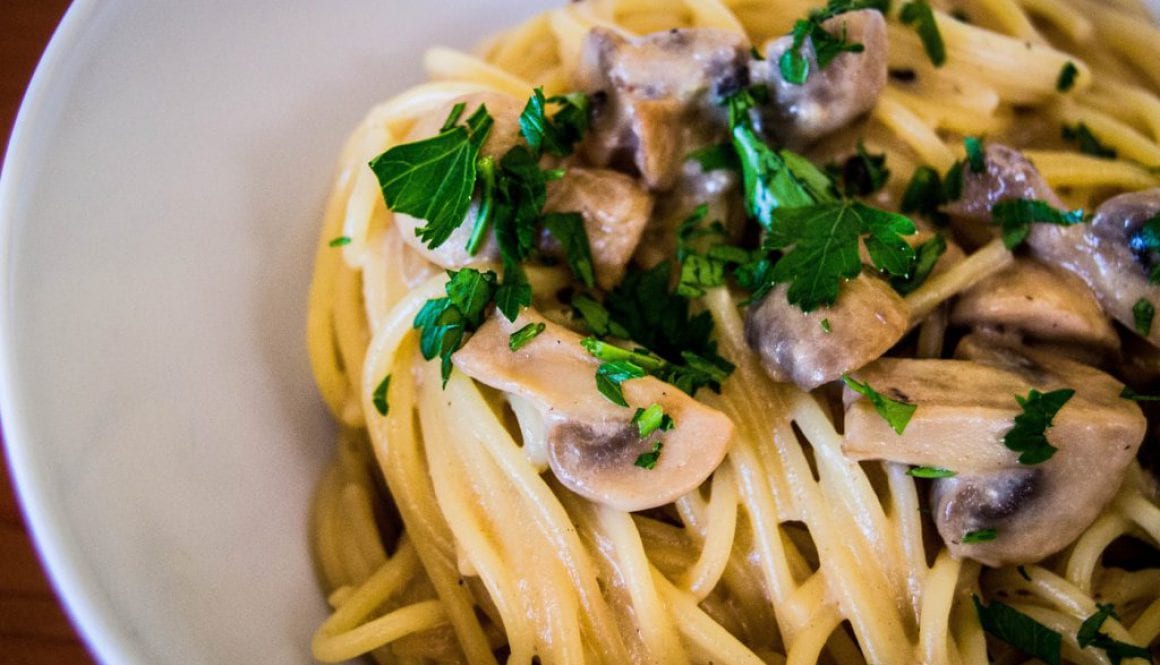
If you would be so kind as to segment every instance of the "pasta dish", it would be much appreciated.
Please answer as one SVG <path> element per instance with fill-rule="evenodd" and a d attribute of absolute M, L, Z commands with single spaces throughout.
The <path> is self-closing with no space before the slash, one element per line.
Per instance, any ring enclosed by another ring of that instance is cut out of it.
<path fill-rule="evenodd" d="M 485 41 L 471 54 L 434 46 L 424 57 L 429 79 L 372 109 L 343 148 L 317 251 L 308 322 L 311 359 L 320 393 L 340 426 L 334 460 L 317 486 L 311 532 L 318 571 L 333 612 L 313 637 L 314 656 L 325 663 L 365 656 L 383 664 L 833 664 L 1147 663 L 1160 646 L 1160 463 L 1154 429 L 1160 417 L 1160 161 L 1160 30 L 1136 0 L 648 0 L 578 0 L 536 16 Z"/>

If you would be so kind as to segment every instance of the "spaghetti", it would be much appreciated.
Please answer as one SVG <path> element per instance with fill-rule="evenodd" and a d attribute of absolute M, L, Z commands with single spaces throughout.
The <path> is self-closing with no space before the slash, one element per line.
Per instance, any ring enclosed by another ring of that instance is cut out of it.
<path fill-rule="evenodd" d="M 1019 653 L 986 636 L 971 598 L 998 600 L 1060 634 L 1066 663 L 1109 663 L 1106 652 L 1079 646 L 1076 633 L 1102 602 L 1115 604 L 1100 630 L 1113 640 L 1148 647 L 1160 638 L 1160 568 L 1116 568 L 1105 556 L 1127 537 L 1154 554 L 1160 542 L 1160 515 L 1153 478 L 1135 461 L 1111 503 L 1071 546 L 1035 565 L 989 568 L 950 556 L 926 516 L 921 484 L 900 463 L 852 461 L 844 452 L 840 410 L 823 397 L 770 379 L 748 342 L 737 298 L 725 286 L 708 290 L 698 305 L 712 315 L 719 353 L 737 367 L 717 395 L 701 390 L 698 400 L 730 417 L 735 429 L 728 455 L 703 485 L 659 510 L 626 513 L 580 497 L 545 472 L 545 425 L 533 407 L 453 371 L 443 387 L 437 363 L 422 361 L 412 323 L 426 301 L 443 295 L 447 276 L 405 243 L 367 162 L 406 139 L 417 119 L 437 114 L 464 95 L 487 93 L 525 99 L 536 85 L 553 94 L 572 90 L 586 36 L 597 27 L 630 37 L 673 28 L 715 28 L 738 33 L 754 45 L 787 33 L 815 0 L 584 0 L 547 12 L 487 40 L 473 55 L 436 47 L 424 59 L 431 79 L 372 109 L 343 148 L 317 251 L 308 320 L 311 359 L 321 395 L 340 424 L 336 458 L 318 485 L 313 516 L 314 552 L 333 613 L 314 635 L 314 656 L 329 663 L 368 654 L 380 663 L 728 663 L 926 663 L 947 665 L 1022 662 Z M 946 49 L 946 66 L 933 66 L 917 33 L 890 11 L 888 66 L 906 77 L 892 77 L 859 132 L 869 150 L 883 154 L 895 175 L 880 197 L 896 206 L 910 172 L 925 164 L 943 172 L 962 156 L 960 136 L 986 133 L 1023 149 L 1068 206 L 1092 207 L 1113 192 L 1160 187 L 1160 62 L 1153 54 L 1160 32 L 1131 0 L 967 0 L 931 3 Z M 944 355 L 948 301 L 1010 265 L 1013 255 L 996 240 L 905 296 L 922 357 Z M 1055 136 L 1060 124 L 1085 126 L 1117 159 L 1080 154 Z M 554 293 L 571 281 L 562 268 L 527 268 L 534 293 Z M 1057 92 L 1057 76 L 1068 62 L 1077 68 L 1071 93 Z M 374 400 L 382 376 L 391 376 L 387 413 Z M 971 23 L 950 16 L 962 9 Z"/>

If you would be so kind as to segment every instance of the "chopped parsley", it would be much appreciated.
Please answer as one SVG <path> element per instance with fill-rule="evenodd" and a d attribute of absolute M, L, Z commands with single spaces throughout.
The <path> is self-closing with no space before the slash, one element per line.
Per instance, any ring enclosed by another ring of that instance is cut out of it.
<path fill-rule="evenodd" d="M 1124 399 L 1127 399 L 1135 401 L 1160 401 L 1160 396 L 1154 395 L 1146 395 L 1138 393 L 1133 389 L 1125 385 L 1119 396 Z"/>
<path fill-rule="evenodd" d="M 680 296 L 691 298 L 703 296 L 707 288 L 714 288 L 725 283 L 727 270 L 746 264 L 752 260 L 751 252 L 722 242 L 728 236 L 721 222 L 715 222 L 707 226 L 701 225 L 708 210 L 706 204 L 700 204 L 678 228 L 677 239 L 677 260 L 681 264 L 676 292 Z M 703 251 L 698 251 L 699 246 L 705 245 L 704 240 L 717 239 Z"/>
<path fill-rule="evenodd" d="M 821 330 L 826 334 L 832 333 L 832 327 L 830 322 L 828 318 L 823 318 L 820 323 Z"/>
<path fill-rule="evenodd" d="M 1116 158 L 1118 153 L 1115 149 L 1101 143 L 1085 123 L 1081 122 L 1074 126 L 1065 125 L 1061 126 L 1061 139 L 1076 143 L 1081 153 L 1094 156 L 1112 159 Z"/>
<path fill-rule="evenodd" d="M 997 203 L 991 208 L 992 222 L 1001 226 L 1004 245 L 1009 249 L 1013 249 L 1022 244 L 1030 232 L 1032 223 L 1047 223 L 1065 226 L 1073 225 L 1084 221 L 1084 210 L 1062 211 L 1043 201 L 1032 199 L 1008 199 Z"/>
<path fill-rule="evenodd" d="M 1143 222 L 1139 229 L 1131 233 L 1129 240 L 1129 247 L 1141 263 L 1153 266 L 1149 276 L 1149 282 L 1153 284 L 1160 283 L 1160 213 Z"/>
<path fill-rule="evenodd" d="M 598 368 L 596 374 L 596 382 L 598 391 L 610 401 L 620 406 L 627 407 L 627 403 L 623 396 L 622 385 L 627 380 L 646 377 L 647 373 L 644 368 L 631 360 L 619 359 L 602 363 Z M 591 352 L 593 351 L 586 346 L 584 347 Z"/>
<path fill-rule="evenodd" d="M 377 412 L 382 416 L 387 416 L 389 409 L 387 398 L 391 377 L 388 373 L 375 389 L 372 394 L 372 402 L 375 407 Z"/>
<path fill-rule="evenodd" d="M 958 474 L 954 471 L 949 469 L 938 467 L 914 467 L 905 472 L 908 476 L 927 479 L 936 479 L 953 477 Z"/>
<path fill-rule="evenodd" d="M 347 236 L 338 236 L 328 242 L 328 246 L 334 248 L 340 247 L 348 245 L 352 242 L 351 238 Z"/>
<path fill-rule="evenodd" d="M 548 213 L 543 216 L 544 226 L 563 247 L 566 259 L 574 275 L 587 287 L 591 288 L 595 286 L 595 275 L 592 255 L 583 217 L 578 213 Z"/>
<path fill-rule="evenodd" d="M 608 311 L 603 305 L 587 295 L 578 294 L 571 298 L 571 305 L 584 322 L 591 334 L 598 338 L 602 338 L 609 335 L 626 340 L 630 334 L 620 324 L 612 320 Z"/>
<path fill-rule="evenodd" d="M 1120 665 L 1123 659 L 1139 658 L 1152 662 L 1151 652 L 1147 648 L 1115 640 L 1107 634 L 1099 630 L 1109 617 L 1117 617 L 1114 610 L 1114 606 L 1110 604 L 1097 604 L 1097 612 L 1083 622 L 1077 633 L 1077 642 L 1080 648 L 1094 647 L 1104 651 L 1113 665 Z"/>
<path fill-rule="evenodd" d="M 947 202 L 944 192 L 944 187 L 939 173 L 934 169 L 928 166 L 920 166 L 915 170 L 902 198 L 900 205 L 901 211 L 906 214 L 917 213 L 931 220 L 940 226 L 945 226 L 948 221 L 947 215 L 939 210 L 940 206 Z"/>
<path fill-rule="evenodd" d="M 1045 433 L 1059 411 L 1076 392 L 1066 388 L 1044 393 L 1032 388 L 1026 398 L 1016 395 L 1015 398 L 1023 412 L 1014 418 L 1014 426 L 1005 434 L 1003 442 L 1008 449 L 1019 453 L 1018 462 L 1024 465 L 1034 465 L 1047 461 L 1053 456 L 1057 449 L 1048 442 Z"/>
<path fill-rule="evenodd" d="M 739 170 L 740 166 L 736 152 L 729 143 L 713 144 L 696 150 L 688 154 L 686 159 L 697 161 L 705 173 L 716 170 Z"/>
<path fill-rule="evenodd" d="M 842 380 L 847 387 L 867 398 L 880 416 L 884 419 L 897 434 L 901 435 L 904 431 L 916 409 L 916 405 L 886 397 L 878 392 L 867 383 L 859 382 L 848 375 L 842 375 Z"/>
<path fill-rule="evenodd" d="M 963 141 L 967 156 L 967 162 L 972 173 L 983 173 L 986 169 L 986 165 L 982 139 L 979 137 L 966 137 Z"/>
<path fill-rule="evenodd" d="M 683 364 L 671 362 L 644 349 L 628 350 L 590 337 L 582 340 L 581 345 L 592 355 L 603 362 L 597 369 L 597 386 L 602 395 L 617 405 L 627 406 L 620 386 L 625 380 L 651 375 L 674 386 L 691 395 L 704 386 L 719 392 L 721 383 L 732 373 L 733 366 L 719 356 L 709 359 L 690 352 L 683 352 Z"/>
<path fill-rule="evenodd" d="M 579 92 L 545 98 L 542 88 L 537 86 L 520 116 L 519 121 L 521 133 L 534 155 L 538 156 L 543 152 L 560 157 L 568 156 L 572 153 L 574 144 L 581 139 L 588 126 L 589 101 L 585 94 Z M 547 104 L 556 104 L 559 108 L 550 119 L 546 111 Z"/>
<path fill-rule="evenodd" d="M 913 262 L 907 277 L 892 277 L 890 281 L 892 287 L 901 295 L 906 295 L 912 292 L 922 285 L 928 278 L 947 248 L 947 243 L 943 235 L 939 233 L 916 248 Z"/>
<path fill-rule="evenodd" d="M 1068 61 L 1062 66 L 1057 79 L 1056 86 L 1057 91 L 1062 93 L 1070 91 L 1074 87 L 1075 81 L 1079 71 L 1074 62 Z"/>
<path fill-rule="evenodd" d="M 987 528 L 967 532 L 963 535 L 961 540 L 962 544 L 975 544 L 992 541 L 996 539 L 998 535 L 997 529 Z"/>
<path fill-rule="evenodd" d="M 1146 338 L 1150 333 L 1155 313 L 1155 308 L 1150 301 L 1145 298 L 1139 298 L 1132 308 L 1135 331 Z"/>
<path fill-rule="evenodd" d="M 777 214 L 777 224 L 765 240 L 768 247 L 784 250 L 784 254 L 774 266 L 771 276 L 774 283 L 789 282 L 788 301 L 806 312 L 832 304 L 837 301 L 841 282 L 858 276 L 862 269 L 859 247 L 860 241 L 864 242 L 874 266 L 894 277 L 908 277 L 916 253 L 903 237 L 916 232 L 913 222 L 905 216 L 880 210 L 858 202 L 845 201 L 824 203 L 807 207 L 780 209 Z"/>
<path fill-rule="evenodd" d="M 670 431 L 675 425 L 673 419 L 664 412 L 660 404 L 654 403 L 647 408 L 637 408 L 631 422 L 636 425 L 641 438 L 647 437 L 656 431 Z"/>
<path fill-rule="evenodd" d="M 392 210 L 425 220 L 427 224 L 417 229 L 416 233 L 427 246 L 433 249 L 441 245 L 464 220 L 468 212 L 475 185 L 480 148 L 486 140 L 494 121 L 483 104 L 469 117 L 464 125 L 457 124 L 464 107 L 456 105 L 439 135 L 424 140 L 394 146 L 370 162 L 370 167 L 378 178 L 386 204 Z"/>
<path fill-rule="evenodd" d="M 533 340 L 533 339 L 545 331 L 546 325 L 544 322 L 530 323 L 509 335 L 509 349 L 513 352 L 517 351 Z"/>
<path fill-rule="evenodd" d="M 462 345 L 465 334 L 476 330 L 483 323 L 487 306 L 495 299 L 497 290 L 497 276 L 491 271 L 481 272 L 468 267 L 457 272 L 447 271 L 450 278 L 445 287 L 446 297 L 428 300 L 413 320 L 413 328 L 420 330 L 420 350 L 426 361 L 439 357 L 442 362 L 442 377 L 445 385 L 451 371 L 451 356 Z"/>
<path fill-rule="evenodd" d="M 886 166 L 886 154 L 870 154 L 860 139 L 856 145 L 856 153 L 841 164 L 827 166 L 827 171 L 839 184 L 839 188 L 846 197 L 868 196 L 882 189 L 888 181 L 891 172 Z"/>
<path fill-rule="evenodd" d="M 638 456 L 634 462 L 635 466 L 648 470 L 652 470 L 656 466 L 663 448 L 663 442 L 656 440 L 649 452 L 643 453 Z"/>
<path fill-rule="evenodd" d="M 838 10 L 829 9 L 811 12 L 808 18 L 796 20 L 792 32 L 792 44 L 780 57 L 778 63 L 782 78 L 790 84 L 803 85 L 810 74 L 810 63 L 805 49 L 807 37 L 811 42 L 819 69 L 824 69 L 839 55 L 844 52 L 860 53 L 865 49 L 862 44 L 848 42 L 844 24 L 840 34 L 836 35 L 829 32 L 821 26 L 824 21 L 839 13 L 850 11 L 849 7 Z"/>
<path fill-rule="evenodd" d="M 1027 571 L 1024 565 L 1017 566 L 1017 571 L 1023 579 L 1030 582 L 1032 579 L 1030 575 Z"/>
<path fill-rule="evenodd" d="M 913 25 L 931 62 L 938 68 L 946 62 L 946 49 L 935 17 L 930 7 L 925 0 L 916 0 L 902 6 L 899 16 L 902 22 L 907 25 Z"/>
<path fill-rule="evenodd" d="M 988 605 L 983 605 L 977 596 L 971 596 L 982 628 L 988 633 L 1027 654 L 1040 659 L 1048 665 L 1060 665 L 1061 657 L 1062 635 L 1010 606 L 994 600 Z"/>

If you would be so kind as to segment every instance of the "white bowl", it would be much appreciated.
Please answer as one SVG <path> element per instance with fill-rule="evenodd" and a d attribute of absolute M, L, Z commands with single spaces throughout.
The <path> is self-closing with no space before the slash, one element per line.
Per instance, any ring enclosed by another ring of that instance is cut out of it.
<path fill-rule="evenodd" d="M 37 71 L 15 128 L 0 184 L 3 312 L 0 316 L 0 398 L 8 455 L 29 524 L 57 589 L 98 658 L 105 663 L 311 663 L 308 640 L 326 611 L 311 566 L 306 528 L 310 493 L 333 446 L 332 428 L 311 381 L 304 342 L 305 303 L 319 221 L 341 143 L 370 106 L 423 79 L 420 54 L 433 43 L 468 48 L 487 33 L 526 18 L 548 2 L 426 0 L 79 1 L 70 9 Z"/>
<path fill-rule="evenodd" d="M 488 32 L 517 22 L 555 1 L 281 0 L 154 2 L 147 0 L 78 0 L 55 35 L 23 104 L 0 181 L 0 247 L 4 248 L 0 326 L 0 403 L 9 459 L 30 526 L 60 594 L 98 658 L 107 663 L 249 664 L 310 662 L 308 639 L 325 612 L 309 559 L 306 530 L 310 492 L 333 445 L 333 431 L 310 378 L 304 342 L 305 303 L 317 226 L 341 142 L 368 108 L 422 78 L 420 53 L 434 43 L 468 47 Z"/>

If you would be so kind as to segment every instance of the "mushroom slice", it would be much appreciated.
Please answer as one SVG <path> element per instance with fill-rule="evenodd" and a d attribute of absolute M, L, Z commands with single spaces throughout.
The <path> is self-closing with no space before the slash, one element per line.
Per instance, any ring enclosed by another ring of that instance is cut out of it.
<path fill-rule="evenodd" d="M 1091 523 L 1116 492 L 1145 434 L 1146 422 L 1136 403 L 1118 397 L 1123 385 L 1105 373 L 1083 365 L 1029 349 L 1003 346 L 992 339 L 972 334 L 959 347 L 956 360 L 881 359 L 855 374 L 887 397 L 909 401 L 918 406 L 902 436 L 893 432 L 868 401 L 848 390 L 844 450 L 853 459 L 882 459 L 914 465 L 952 469 L 957 475 L 932 482 L 932 511 L 939 533 L 954 556 L 971 558 L 991 566 L 1037 561 L 1067 546 Z M 1022 410 L 1014 396 L 1026 397 L 1032 388 L 1044 393 L 1066 387 L 1077 391 L 1059 411 L 1045 435 L 1058 450 L 1048 461 L 1035 465 L 1020 465 L 1017 453 L 1005 447 L 1003 439 Z M 996 537 L 982 542 L 963 542 L 965 534 L 994 528 Z"/>
<path fill-rule="evenodd" d="M 778 285 L 760 302 L 750 306 L 746 316 L 746 337 L 749 344 L 758 354 L 766 371 L 777 382 L 791 382 L 808 391 L 861 367 L 882 355 L 902 338 L 908 326 L 909 312 L 905 302 L 883 280 L 862 274 L 843 284 L 837 301 L 833 306 L 806 313 L 787 301 L 787 284 Z"/>
<path fill-rule="evenodd" d="M 563 178 L 549 182 L 545 210 L 553 212 L 578 212 L 582 215 L 591 251 L 597 284 L 601 289 L 610 290 L 623 278 L 628 263 L 641 238 L 653 208 L 653 197 L 635 179 L 620 173 L 603 169 L 568 168 Z M 541 243 L 541 249 L 550 254 L 560 254 L 560 244 L 548 234 Z"/>
<path fill-rule="evenodd" d="M 520 395 L 540 409 L 545 419 L 549 463 L 557 478 L 572 491 L 596 502 L 624 511 L 637 511 L 664 505 L 699 486 L 723 460 L 733 437 L 734 425 L 723 413 L 702 404 L 676 388 L 653 377 L 628 380 L 621 385 L 628 409 L 614 404 L 598 393 L 595 378 L 599 362 L 580 347 L 581 337 L 527 309 L 513 323 L 498 314 L 486 322 L 452 358 L 456 367 L 472 378 L 504 392 Z M 631 420 L 637 408 L 647 408 L 657 403 L 674 422 L 674 428 L 642 438 Z M 545 330 L 516 352 L 509 349 L 509 335 L 527 325 L 543 323 Z M 663 444 L 653 469 L 635 465 L 641 455 L 653 451 L 658 442 Z"/>
<path fill-rule="evenodd" d="M 1160 285 L 1152 283 L 1150 277 L 1160 257 L 1160 253 L 1150 248 L 1141 233 L 1146 221 L 1160 215 L 1160 187 L 1149 190 L 1119 195 L 1108 200 L 1099 206 L 1090 224 L 1065 227 L 1040 224 L 1034 224 L 1027 242 L 1038 259 L 1067 269 L 1080 277 L 1094 293 L 1106 312 L 1130 329 L 1136 330 L 1134 309 L 1142 299 L 1155 306 L 1160 306 Z M 1160 325 L 1153 325 L 1144 337 L 1153 345 L 1160 346 Z"/>
<path fill-rule="evenodd" d="M 1042 200 L 1057 208 L 1062 208 L 1063 204 L 1032 163 L 1020 151 L 1001 144 L 990 142 L 984 146 L 984 172 L 976 173 L 966 166 L 962 171 L 962 187 L 960 199 L 943 206 L 943 210 L 953 216 L 967 221 L 988 223 L 992 220 L 991 209 L 995 204 L 1005 200 L 1018 199 L 1029 199 Z"/>
<path fill-rule="evenodd" d="M 801 86 L 788 82 L 782 77 L 779 67 L 780 57 L 792 46 L 793 37 L 788 35 L 767 42 L 764 48 L 766 59 L 750 61 L 750 81 L 763 83 L 769 87 L 772 101 L 759 119 L 762 130 L 793 149 L 800 149 L 839 129 L 873 108 L 887 81 L 887 36 L 885 19 L 880 12 L 868 9 L 841 14 L 825 21 L 821 28 L 839 37 L 844 34 L 849 42 L 862 44 L 864 48 L 860 53 L 845 52 L 838 55 L 824 68 L 819 67 L 812 42 L 808 40 L 805 48 L 809 64 L 809 76 Z"/>
<path fill-rule="evenodd" d="M 597 28 L 590 32 L 584 44 L 578 75 L 580 87 L 593 96 L 593 123 L 585 144 L 590 161 L 599 166 L 635 166 L 650 188 L 664 191 L 672 186 L 689 151 L 725 138 L 725 114 L 714 100 L 742 84 L 748 45 L 742 34 L 716 29 L 675 29 L 628 40 L 609 30 Z"/>
<path fill-rule="evenodd" d="M 1119 338 L 1089 289 L 1074 274 L 1027 259 L 1017 259 L 1011 266 L 981 281 L 960 297 L 951 313 L 951 323 L 986 327 L 1007 331 L 1018 331 L 1035 340 L 1095 346 L 1109 350 L 1119 349 Z"/>
<path fill-rule="evenodd" d="M 519 118 L 524 105 L 514 97 L 496 92 L 482 92 L 460 96 L 447 103 L 444 109 L 426 114 L 414 123 L 401 142 L 405 143 L 423 140 L 436 136 L 445 120 L 455 105 L 461 103 L 465 105 L 465 116 L 475 111 L 482 103 L 495 121 L 481 149 L 481 155 L 494 157 L 497 161 L 520 140 Z M 494 238 L 489 236 L 474 257 L 465 249 L 471 236 L 479 210 L 479 201 L 473 201 L 465 219 L 444 242 L 434 249 L 429 248 L 416 236 L 416 230 L 425 225 L 426 221 L 401 213 L 394 213 L 393 218 L 403 240 L 423 257 L 435 264 L 448 269 L 458 269 L 466 266 L 498 261 L 499 253 Z"/>

